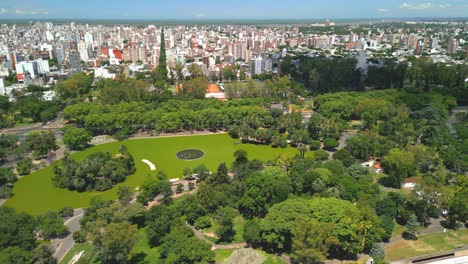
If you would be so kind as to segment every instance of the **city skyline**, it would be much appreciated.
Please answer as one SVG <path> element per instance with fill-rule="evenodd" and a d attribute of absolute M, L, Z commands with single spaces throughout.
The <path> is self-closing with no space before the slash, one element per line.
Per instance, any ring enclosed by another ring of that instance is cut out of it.
<path fill-rule="evenodd" d="M 341 0 L 321 1 L 296 0 L 288 3 L 281 3 L 263 0 L 252 1 L 240 0 L 234 4 L 227 2 L 208 0 L 201 2 L 196 2 L 184 0 L 164 1 L 151 1 L 143 0 L 132 2 L 120 0 L 114 1 L 93 1 L 87 0 L 66 3 L 55 0 L 26 0 L 22 1 L 10 0 L 4 0 L 0 5 L 0 19 L 111 19 L 134 20 L 170 20 L 174 19 L 189 20 L 238 19 L 323 19 L 376 18 L 429 17 L 465 17 L 468 12 L 468 2 L 460 0 L 436 0 L 430 1 L 424 0 L 380 1 L 364 0 L 357 4 L 352 1 Z"/>

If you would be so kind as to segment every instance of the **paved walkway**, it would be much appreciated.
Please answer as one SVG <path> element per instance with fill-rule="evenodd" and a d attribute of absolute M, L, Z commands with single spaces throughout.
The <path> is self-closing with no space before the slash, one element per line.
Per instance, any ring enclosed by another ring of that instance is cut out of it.
<path fill-rule="evenodd" d="M 65 256 L 73 247 L 75 244 L 73 237 L 73 233 L 81 228 L 80 222 L 84 215 L 84 211 L 82 208 L 74 209 L 74 215 L 70 218 L 66 219 L 64 223 L 67 226 L 70 233 L 64 238 L 58 239 L 54 239 L 51 244 L 51 248 L 54 253 L 54 257 L 60 262 Z"/>
<path fill-rule="evenodd" d="M 188 225 L 193 231 L 196 237 L 204 241 L 212 246 L 211 249 L 212 250 L 227 249 L 238 249 L 247 247 L 247 243 L 239 243 L 220 245 L 216 244 L 206 238 L 201 231 L 197 229 L 190 225 Z"/>

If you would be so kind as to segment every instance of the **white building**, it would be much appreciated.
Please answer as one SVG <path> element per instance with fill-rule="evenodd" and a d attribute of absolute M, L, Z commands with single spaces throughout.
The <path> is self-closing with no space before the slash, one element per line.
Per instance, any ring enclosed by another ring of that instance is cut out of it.
<path fill-rule="evenodd" d="M 262 57 L 259 56 L 259 57 L 255 59 L 255 68 L 254 73 L 258 75 L 263 73 L 263 61 Z"/>

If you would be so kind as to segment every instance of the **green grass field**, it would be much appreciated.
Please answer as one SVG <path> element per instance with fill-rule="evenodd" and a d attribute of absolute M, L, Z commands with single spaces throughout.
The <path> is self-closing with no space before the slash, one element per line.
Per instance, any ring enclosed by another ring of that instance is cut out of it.
<path fill-rule="evenodd" d="M 94 256 L 95 251 L 94 247 L 90 244 L 86 243 L 78 243 L 73 246 L 73 247 L 65 256 L 60 262 L 62 264 L 68 264 L 70 261 L 74 256 L 82 251 L 84 251 L 82 257 L 83 259 L 87 259 L 88 260 Z"/>
<path fill-rule="evenodd" d="M 148 239 L 146 235 L 146 230 L 147 229 L 143 228 L 138 231 L 140 235 L 139 239 L 132 250 L 130 256 L 130 263 L 139 263 L 156 264 L 161 263 L 159 249 L 160 248 L 156 247 L 151 248 L 149 244 Z"/>
<path fill-rule="evenodd" d="M 220 250 L 216 250 L 214 251 L 215 255 L 215 261 L 217 264 L 221 264 L 226 259 L 236 250 L 233 249 L 224 249 Z"/>
<path fill-rule="evenodd" d="M 121 145 L 126 145 L 135 159 L 137 169 L 135 174 L 128 177 L 126 181 L 120 184 L 129 186 L 133 189 L 141 184 L 150 172 L 149 167 L 140 160 L 147 159 L 154 163 L 158 170 L 164 170 L 170 178 L 182 178 L 182 172 L 185 167 L 194 167 L 204 163 L 210 170 L 215 171 L 220 162 L 227 162 L 229 167 L 233 160 L 233 153 L 240 148 L 246 150 L 250 159 L 256 158 L 264 161 L 271 160 L 282 154 L 296 155 L 299 151 L 290 147 L 284 149 L 261 145 L 245 144 L 234 144 L 239 141 L 225 134 L 216 135 L 139 139 L 111 143 L 93 147 L 79 153 L 73 154 L 73 158 L 83 158 L 91 153 L 99 151 L 107 151 L 115 154 Z M 57 210 L 65 206 L 76 208 L 87 207 L 91 198 L 98 197 L 105 199 L 116 199 L 116 188 L 103 192 L 88 192 L 80 193 L 54 187 L 52 181 L 53 165 L 22 178 L 14 185 L 13 196 L 7 200 L 6 205 L 31 214 L 38 214 L 50 210 Z M 202 149 L 206 153 L 203 158 L 193 161 L 185 161 L 177 159 L 175 155 L 178 150 L 193 148 Z"/>
<path fill-rule="evenodd" d="M 222 245 L 226 244 L 239 243 L 245 242 L 243 236 L 245 219 L 239 214 L 234 219 L 234 225 L 235 235 L 233 241 L 229 242 L 230 243 L 225 242 L 221 242 L 216 238 L 211 236 L 205 235 L 204 236 L 210 241 L 216 244 Z M 216 231 L 219 227 L 218 223 L 214 220 L 212 222 L 212 226 L 208 228 L 203 229 L 201 233 L 215 233 Z"/>
<path fill-rule="evenodd" d="M 450 231 L 446 233 L 441 233 L 425 235 L 419 237 L 418 240 L 402 240 L 390 245 L 385 248 L 385 259 L 388 261 L 394 261 L 412 258 L 429 254 L 448 251 L 452 250 L 459 246 L 468 245 L 468 229 L 455 231 Z"/>

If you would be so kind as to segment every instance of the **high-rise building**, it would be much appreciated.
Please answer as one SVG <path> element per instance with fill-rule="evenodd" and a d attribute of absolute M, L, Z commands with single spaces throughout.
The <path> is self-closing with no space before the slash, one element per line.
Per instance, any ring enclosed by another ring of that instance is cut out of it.
<path fill-rule="evenodd" d="M 68 58 L 69 66 L 71 74 L 73 74 L 78 73 L 82 71 L 81 60 L 80 55 L 78 51 L 73 50 L 71 51 L 70 52 Z"/>
<path fill-rule="evenodd" d="M 4 82 L 4 78 L 0 78 L 0 94 L 4 95 L 5 97 L 7 94 L 6 88 Z"/>
<path fill-rule="evenodd" d="M 431 48 L 434 49 L 438 49 L 439 47 L 438 40 L 435 36 L 433 39 L 432 37 Z"/>
<path fill-rule="evenodd" d="M 273 63 L 272 59 L 268 58 L 266 60 L 265 58 L 264 66 L 265 64 L 264 68 L 265 72 L 270 73 L 268 72 L 272 72 Z"/>
<path fill-rule="evenodd" d="M 64 64 L 66 57 L 66 55 L 64 47 L 63 46 L 61 47 L 57 47 L 55 51 L 58 64 Z"/>
<path fill-rule="evenodd" d="M 264 61 L 261 56 L 258 56 L 255 60 L 255 69 L 254 73 L 257 75 L 262 74 L 264 69 Z"/>
<path fill-rule="evenodd" d="M 458 46 L 457 41 L 453 36 L 451 36 L 448 41 L 447 50 L 448 53 L 456 53 L 457 51 Z"/>

